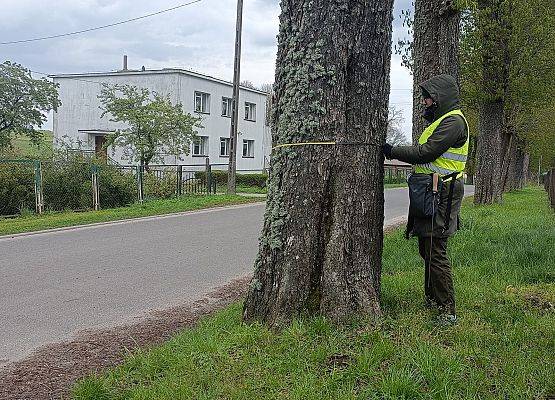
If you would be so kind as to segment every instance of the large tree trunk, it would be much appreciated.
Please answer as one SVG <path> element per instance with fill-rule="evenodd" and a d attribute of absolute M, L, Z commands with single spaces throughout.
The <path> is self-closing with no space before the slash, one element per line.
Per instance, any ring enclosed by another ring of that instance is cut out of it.
<path fill-rule="evenodd" d="M 528 172 L 528 166 L 529 158 L 527 158 L 527 155 L 523 149 L 523 143 L 521 142 L 516 144 L 512 150 L 513 153 L 512 158 L 512 162 L 509 169 L 505 191 L 509 191 L 522 189 L 526 183 L 527 176 Z"/>
<path fill-rule="evenodd" d="M 476 185 L 474 199 L 475 204 L 490 204 L 501 201 L 502 197 L 502 158 L 503 136 L 503 113 L 504 106 L 503 102 L 486 102 L 480 106 L 479 134 L 477 142 L 477 162 L 475 180 Z"/>
<path fill-rule="evenodd" d="M 426 126 L 426 121 L 422 118 L 423 108 L 421 104 L 421 91 L 418 85 L 424 81 L 438 74 L 446 73 L 451 75 L 459 82 L 459 62 L 458 58 L 460 31 L 460 13 L 456 8 L 452 0 L 415 0 L 413 55 L 413 140 L 415 145 Z"/>
<path fill-rule="evenodd" d="M 527 151 L 523 150 L 522 151 L 522 170 L 520 178 L 519 187 L 521 189 L 525 186 L 526 186 L 529 180 L 530 170 L 530 155 Z"/>
<path fill-rule="evenodd" d="M 482 70 L 481 85 L 483 97 L 480 107 L 479 137 L 478 137 L 476 186 L 474 200 L 474 204 L 490 204 L 502 201 L 502 195 L 504 190 L 508 167 L 511 161 L 507 158 L 511 155 L 510 149 L 513 135 L 509 135 L 510 127 L 506 102 L 508 97 L 510 60 L 509 43 L 510 33 L 508 29 L 506 4 L 500 0 L 478 0 L 479 15 L 478 22 L 482 42 L 481 55 Z"/>
<path fill-rule="evenodd" d="M 383 157 L 380 146 L 384 142 L 387 123 L 391 42 L 392 0 L 368 0 L 363 2 L 352 0 L 313 0 L 309 2 L 298 0 L 282 0 L 275 87 L 274 144 L 315 141 L 351 142 L 351 145 L 282 147 L 274 150 L 271 162 L 265 218 L 254 275 L 244 306 L 245 321 L 259 320 L 274 326 L 283 326 L 299 315 L 320 314 L 340 322 L 356 315 L 375 315 L 380 313 L 379 296 L 383 234 Z M 352 145 L 353 141 L 368 145 Z"/>
<path fill-rule="evenodd" d="M 514 171 L 514 166 L 516 159 L 516 145 L 517 141 L 515 137 L 515 134 L 507 131 L 502 133 L 503 141 L 501 155 L 502 153 L 501 182 L 501 189 L 503 193 L 512 190 L 511 187 L 512 181 L 514 177 L 513 175 Z"/>

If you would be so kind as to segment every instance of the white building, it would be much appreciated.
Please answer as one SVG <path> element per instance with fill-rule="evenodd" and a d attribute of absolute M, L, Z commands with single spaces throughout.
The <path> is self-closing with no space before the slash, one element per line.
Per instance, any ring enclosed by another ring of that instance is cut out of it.
<path fill-rule="evenodd" d="M 181 69 L 143 70 L 128 70 L 124 67 L 122 71 L 102 73 L 60 74 L 50 76 L 59 86 L 59 96 L 62 104 L 54 114 L 53 124 L 54 138 L 58 140 L 66 137 L 75 143 L 80 142 L 83 150 L 101 152 L 106 134 L 125 126 L 110 121 L 110 115 L 101 118 L 100 102 L 98 98 L 103 84 L 127 84 L 151 90 L 169 96 L 173 103 L 181 102 L 185 111 L 201 117 L 202 128 L 198 130 L 199 140 L 194 143 L 188 156 L 164 156 L 165 164 L 205 165 L 206 156 L 214 164 L 227 164 L 229 156 L 229 142 L 231 119 L 231 108 L 232 86 L 230 82 Z M 260 171 L 268 167 L 271 150 L 271 137 L 270 130 L 266 123 L 266 102 L 268 94 L 262 91 L 241 86 L 240 90 L 239 107 L 237 171 Z M 108 149 L 108 156 L 120 164 L 132 164 L 130 160 L 126 159 L 121 149 Z"/>

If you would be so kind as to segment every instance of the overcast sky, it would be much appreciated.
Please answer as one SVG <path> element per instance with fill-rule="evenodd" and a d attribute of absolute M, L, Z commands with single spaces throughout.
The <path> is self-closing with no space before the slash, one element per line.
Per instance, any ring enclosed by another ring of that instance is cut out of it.
<path fill-rule="evenodd" d="M 144 65 L 148 69 L 177 67 L 189 69 L 231 81 L 233 73 L 234 34 L 236 11 L 236 0 L 203 0 L 198 3 L 163 14 L 131 23 L 79 35 L 36 42 L 0 46 L 0 61 L 9 60 L 17 62 L 34 71 L 46 73 L 73 73 L 117 70 L 121 68 L 123 54 L 128 54 L 130 68 L 140 68 Z M 52 35 L 95 27 L 139 16 L 188 2 L 188 0 L 160 0 L 153 2 L 129 0 L 6 0 L 1 0 L 0 42 Z M 278 30 L 279 0 L 245 0 L 241 80 L 248 80 L 257 85 L 273 81 L 277 44 L 276 37 Z M 391 103 L 404 110 L 405 119 L 404 132 L 410 138 L 411 122 L 411 99 L 412 76 L 401 65 L 400 57 L 393 55 L 391 70 Z M 412 0 L 396 0 L 394 16 L 394 42 L 406 33 L 399 15 L 401 10 L 409 8 Z M 51 117 L 46 127 L 51 129 Z"/>

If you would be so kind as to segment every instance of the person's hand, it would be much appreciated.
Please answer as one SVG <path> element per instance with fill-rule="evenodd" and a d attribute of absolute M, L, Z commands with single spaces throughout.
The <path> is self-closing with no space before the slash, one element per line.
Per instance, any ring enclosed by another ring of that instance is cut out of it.
<path fill-rule="evenodd" d="M 387 143 L 385 143 L 382 147 L 384 155 L 388 160 L 392 159 L 391 153 L 392 151 L 393 146 Z"/>

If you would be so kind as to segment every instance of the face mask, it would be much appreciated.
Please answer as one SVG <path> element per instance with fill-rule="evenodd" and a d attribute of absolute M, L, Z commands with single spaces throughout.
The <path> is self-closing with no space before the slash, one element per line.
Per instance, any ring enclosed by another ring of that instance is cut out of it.
<path fill-rule="evenodd" d="M 437 103 L 434 102 L 431 106 L 425 108 L 423 115 L 422 115 L 425 120 L 429 122 L 433 122 L 435 119 L 435 114 L 437 110 L 438 106 Z"/>

